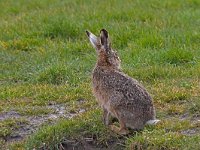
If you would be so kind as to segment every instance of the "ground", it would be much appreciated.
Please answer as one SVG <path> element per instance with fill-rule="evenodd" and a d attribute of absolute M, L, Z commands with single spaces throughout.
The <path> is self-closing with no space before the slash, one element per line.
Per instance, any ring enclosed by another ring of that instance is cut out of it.
<path fill-rule="evenodd" d="M 54 0 L 26 0 L 5 0 L 0 2 L 0 72 L 0 149 L 113 149 L 198 149 L 200 145 L 200 47 L 200 0 L 172 0 L 164 1 L 154 0 L 132 1 L 114 0 L 110 1 L 88 0 L 83 1 L 77 0 L 70 1 Z M 117 50 L 122 62 L 122 69 L 125 73 L 141 82 L 153 97 L 158 119 L 162 121 L 155 126 L 146 126 L 144 130 L 137 132 L 133 131 L 127 136 L 119 136 L 110 131 L 102 122 L 102 110 L 97 104 L 91 90 L 91 74 L 97 58 L 96 53 L 89 42 L 84 30 L 89 30 L 98 35 L 101 28 L 107 29 L 110 35 L 113 48 Z"/>

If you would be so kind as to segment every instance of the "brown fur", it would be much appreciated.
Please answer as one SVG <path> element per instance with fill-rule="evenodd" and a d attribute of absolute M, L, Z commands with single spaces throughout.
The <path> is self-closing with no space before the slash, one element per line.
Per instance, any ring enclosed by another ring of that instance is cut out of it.
<path fill-rule="evenodd" d="M 98 59 L 92 75 L 93 91 L 94 94 L 104 111 L 104 121 L 106 125 L 110 125 L 109 120 L 110 116 L 116 117 L 119 121 L 120 125 L 120 128 L 112 125 L 110 126 L 112 130 L 120 134 L 128 134 L 127 126 L 133 129 L 142 129 L 147 121 L 155 119 L 155 112 L 151 96 L 141 84 L 136 80 L 123 73 L 120 68 L 120 60 L 118 56 L 114 50 L 112 50 L 108 39 L 108 34 L 106 30 L 102 28 L 100 38 L 96 38 L 96 43 L 101 43 L 100 46 L 98 44 L 96 47 L 98 54 Z M 90 31 L 88 35 L 90 39 Z"/>

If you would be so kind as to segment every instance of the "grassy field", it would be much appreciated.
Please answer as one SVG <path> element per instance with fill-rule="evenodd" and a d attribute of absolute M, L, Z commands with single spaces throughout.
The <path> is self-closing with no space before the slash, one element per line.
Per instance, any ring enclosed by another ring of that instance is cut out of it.
<path fill-rule="evenodd" d="M 8 0 L 0 0 L 0 103 L 0 149 L 7 149 L 68 149 L 94 148 L 107 149 L 174 149 L 197 150 L 200 146 L 200 16 L 200 0 L 130 0 L 126 1 L 120 0 L 103 1 L 95 0 L 91 1 L 87 0 Z M 126 137 L 117 135 L 104 126 L 102 122 L 102 111 L 98 106 L 91 92 L 91 73 L 96 61 L 96 53 L 90 44 L 85 33 L 86 28 L 98 35 L 101 28 L 106 28 L 110 34 L 113 48 L 117 49 L 122 62 L 123 71 L 132 77 L 138 80 L 146 87 L 153 97 L 158 119 L 163 120 L 156 126 L 148 126 L 141 132 L 133 133 Z"/>

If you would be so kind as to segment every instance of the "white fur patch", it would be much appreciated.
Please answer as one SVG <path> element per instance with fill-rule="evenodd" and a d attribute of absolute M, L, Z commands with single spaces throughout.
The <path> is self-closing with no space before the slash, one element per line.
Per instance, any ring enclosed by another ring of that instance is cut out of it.
<path fill-rule="evenodd" d="M 150 120 L 145 123 L 148 125 L 155 125 L 159 122 L 161 121 L 157 119 L 154 120 Z"/>
<path fill-rule="evenodd" d="M 90 33 L 89 38 L 90 41 L 94 48 L 97 48 L 97 38 L 94 34 Z"/>

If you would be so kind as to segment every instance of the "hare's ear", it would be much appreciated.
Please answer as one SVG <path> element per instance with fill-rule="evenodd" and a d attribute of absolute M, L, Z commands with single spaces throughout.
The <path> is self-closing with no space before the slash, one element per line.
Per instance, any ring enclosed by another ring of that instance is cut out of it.
<path fill-rule="evenodd" d="M 98 49 L 98 39 L 95 35 L 90 32 L 86 30 L 86 33 L 92 45 L 95 49 Z"/>
<path fill-rule="evenodd" d="M 110 45 L 108 33 L 105 29 L 102 29 L 100 32 L 100 38 L 101 44 L 104 48 L 105 50 L 109 50 L 110 49 Z"/>

